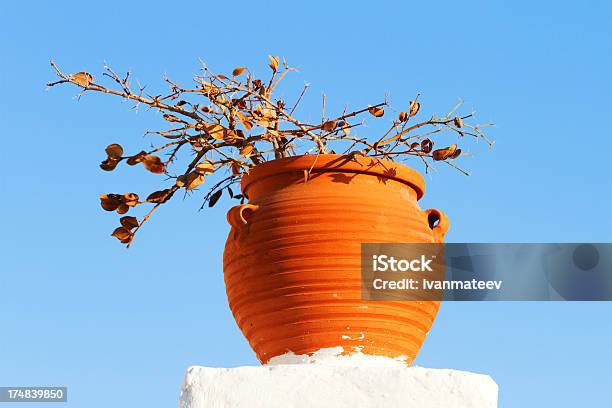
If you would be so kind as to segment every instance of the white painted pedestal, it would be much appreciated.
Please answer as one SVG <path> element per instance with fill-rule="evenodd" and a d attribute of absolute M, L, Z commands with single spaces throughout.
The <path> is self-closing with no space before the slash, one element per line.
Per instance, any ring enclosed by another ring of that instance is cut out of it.
<path fill-rule="evenodd" d="M 379 407 L 390 408 L 497 408 L 498 386 L 488 375 L 445 369 L 429 369 L 418 367 L 408 367 L 392 363 L 381 365 L 353 365 L 351 360 L 338 360 L 338 364 L 331 364 L 329 359 L 322 363 L 312 361 L 300 364 L 265 365 L 256 367 L 216 368 L 193 366 L 188 369 L 181 388 L 179 408 L 224 408 L 228 407 L 251 408 L 316 408 L 321 407 L 340 408 L 344 407 L 357 408 Z"/>

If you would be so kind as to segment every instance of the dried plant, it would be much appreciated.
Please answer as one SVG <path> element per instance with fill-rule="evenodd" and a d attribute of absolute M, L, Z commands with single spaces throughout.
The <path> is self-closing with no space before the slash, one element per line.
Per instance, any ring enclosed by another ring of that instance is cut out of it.
<path fill-rule="evenodd" d="M 104 210 L 125 214 L 133 207 L 147 203 L 152 206 L 140 221 L 134 216 L 124 216 L 120 218 L 121 225 L 111 234 L 129 247 L 135 234 L 150 217 L 154 211 L 180 191 L 190 192 L 201 186 L 207 177 L 213 174 L 222 174 L 222 178 L 209 188 L 202 205 L 215 206 L 225 190 L 231 198 L 244 202 L 245 197 L 234 193 L 231 186 L 253 167 L 265 161 L 303 154 L 335 153 L 333 147 L 350 156 L 369 156 L 399 161 L 414 155 L 424 164 L 427 173 L 434 161 L 444 162 L 467 175 L 467 172 L 451 162 L 462 154 L 456 143 L 443 148 L 434 149 L 433 135 L 443 132 L 452 132 L 461 138 L 465 136 L 483 140 L 492 146 L 481 129 L 487 125 L 470 124 L 473 113 L 462 115 L 456 113 L 461 103 L 457 104 L 448 114 L 418 121 L 420 106 L 418 94 L 393 120 L 389 128 L 377 139 L 354 135 L 353 129 L 364 124 L 359 119 L 365 115 L 382 118 L 390 107 L 387 98 L 380 102 L 360 109 L 333 116 L 326 116 L 324 96 L 320 123 L 307 123 L 293 116 L 309 85 L 305 85 L 292 104 L 273 96 L 275 89 L 287 74 L 296 70 L 275 56 L 269 56 L 269 75 L 267 79 L 258 79 L 247 67 L 236 67 L 229 76 L 213 73 L 203 62 L 201 73 L 195 76 L 193 86 L 185 88 L 165 77 L 169 89 L 164 95 L 148 95 L 143 86 L 133 89 L 129 70 L 123 77 L 105 65 L 103 74 L 112 84 L 108 87 L 95 81 L 93 75 L 87 72 L 64 74 L 53 60 L 51 64 L 60 80 L 48 83 L 49 88 L 61 84 L 72 84 L 80 88 L 77 98 L 87 92 L 98 92 L 114 95 L 133 102 L 135 108 L 145 105 L 160 112 L 169 125 L 167 129 L 146 132 L 165 140 L 160 146 L 127 155 L 120 144 L 111 144 L 106 149 L 106 159 L 99 165 L 104 171 L 113 171 L 121 161 L 133 166 L 140 164 L 150 172 L 164 176 L 169 183 L 164 189 L 150 193 L 144 201 L 135 193 L 101 195 L 101 205 Z M 182 165 L 176 158 L 182 150 L 187 150 L 193 157 Z"/>

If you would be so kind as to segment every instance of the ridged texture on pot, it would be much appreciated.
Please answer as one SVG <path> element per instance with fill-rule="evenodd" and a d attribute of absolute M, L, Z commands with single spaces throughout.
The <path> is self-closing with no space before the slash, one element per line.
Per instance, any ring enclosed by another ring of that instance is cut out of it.
<path fill-rule="evenodd" d="M 346 352 L 359 351 L 366 354 L 405 358 L 411 364 L 421 346 L 437 314 L 440 302 L 390 302 L 361 300 L 360 277 L 360 243 L 406 242 L 427 243 L 441 241 L 448 224 L 444 216 L 434 209 L 435 216 L 443 217 L 433 231 L 428 222 L 428 213 L 419 208 L 417 202 L 424 192 L 424 181 L 416 171 L 396 163 L 365 158 L 351 160 L 339 155 L 311 155 L 278 160 L 258 166 L 243 178 L 242 190 L 249 198 L 249 204 L 235 207 L 228 214 L 228 220 L 232 226 L 224 252 L 224 274 L 229 305 L 240 328 L 263 364 L 275 356 L 287 353 L 305 354 L 329 347 L 343 346 Z M 309 179 L 305 181 L 305 171 L 311 170 Z"/>

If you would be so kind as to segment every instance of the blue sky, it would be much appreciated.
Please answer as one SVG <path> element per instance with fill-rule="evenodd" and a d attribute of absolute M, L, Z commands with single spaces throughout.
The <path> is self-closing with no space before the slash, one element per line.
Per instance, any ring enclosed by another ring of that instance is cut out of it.
<path fill-rule="evenodd" d="M 421 206 L 444 209 L 452 221 L 450 242 L 608 242 L 612 241 L 610 139 L 609 129 L 612 61 L 611 4 L 603 1 L 577 2 L 328 2 L 67 2 L 41 3 L 23 1 L 6 3 L 0 16 L 0 71 L 3 181 L 0 246 L 0 385 L 68 385 L 69 407 L 174 406 L 185 368 L 190 365 L 231 366 L 255 364 L 256 359 L 236 327 L 226 303 L 220 259 L 227 230 L 223 205 L 198 213 L 199 197 L 168 204 L 142 232 L 128 252 L 109 236 L 117 217 L 99 209 L 99 193 L 151 189 L 159 185 L 156 177 L 126 168 L 107 174 L 98 169 L 105 145 L 118 141 L 134 151 L 144 145 L 143 132 L 160 123 L 156 113 L 132 110 L 116 99 L 93 94 L 75 102 L 71 88 L 44 89 L 47 80 L 54 78 L 47 62 L 51 56 L 68 72 L 84 70 L 99 73 L 105 61 L 120 71 L 131 67 L 136 78 L 156 89 L 164 72 L 184 83 L 197 71 L 199 57 L 221 72 L 242 64 L 262 73 L 267 54 L 283 55 L 302 71 L 294 83 L 310 82 L 310 95 L 302 107 L 303 116 L 318 115 L 321 92 L 326 92 L 330 108 L 365 105 L 389 92 L 393 104 L 400 107 L 421 91 L 424 112 L 447 112 L 460 97 L 468 110 L 475 108 L 481 121 L 494 121 L 495 148 L 490 151 L 481 144 L 470 148 L 472 155 L 460 163 L 474 174 L 468 178 L 444 167 L 427 179 L 427 192 Z M 488 373 L 500 384 L 500 407 L 601 405 L 609 399 L 612 328 L 610 303 L 490 303 L 445 303 L 416 363 L 423 366 L 453 368 Z"/>

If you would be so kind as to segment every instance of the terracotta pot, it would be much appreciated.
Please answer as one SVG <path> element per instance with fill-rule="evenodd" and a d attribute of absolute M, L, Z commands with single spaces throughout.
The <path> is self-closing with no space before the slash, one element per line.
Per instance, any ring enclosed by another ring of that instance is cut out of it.
<path fill-rule="evenodd" d="M 440 303 L 435 301 L 415 302 L 362 301 L 360 286 L 360 244 L 366 242 L 409 242 L 422 243 L 441 242 L 449 226 L 446 216 L 438 210 L 421 210 L 416 202 L 424 193 L 424 180 L 417 171 L 394 162 L 367 158 L 350 159 L 341 155 L 308 155 L 271 161 L 256 167 L 242 179 L 242 193 L 249 198 L 249 203 L 234 207 L 227 213 L 231 229 L 224 251 L 224 274 L 229 305 L 238 325 L 262 363 L 290 351 L 296 354 L 312 353 L 322 348 L 343 346 L 345 353 L 358 352 L 395 358 L 404 356 L 408 365 L 415 358 L 436 316 Z"/>

